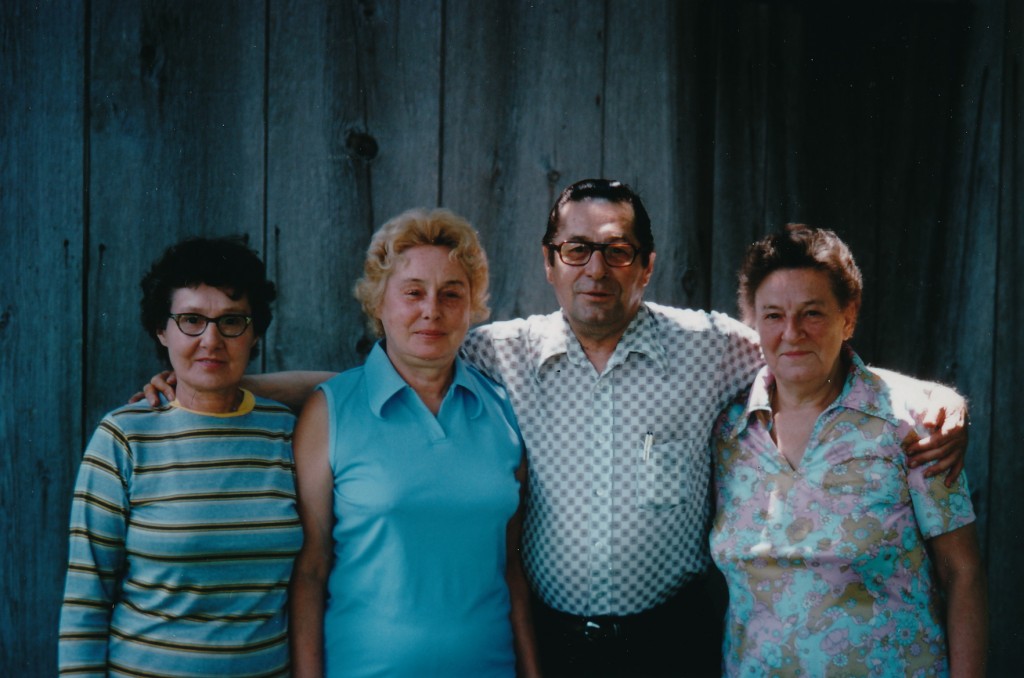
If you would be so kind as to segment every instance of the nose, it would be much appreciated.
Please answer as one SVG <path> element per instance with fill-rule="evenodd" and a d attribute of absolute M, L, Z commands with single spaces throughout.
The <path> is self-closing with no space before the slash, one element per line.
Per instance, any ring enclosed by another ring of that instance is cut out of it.
<path fill-rule="evenodd" d="M 608 265 L 604 257 L 604 251 L 594 250 L 591 254 L 590 259 L 585 266 L 584 269 L 588 276 L 595 279 L 599 279 L 603 277 L 607 274 Z"/>
<path fill-rule="evenodd" d="M 794 316 L 790 316 L 785 321 L 783 333 L 783 339 L 787 341 L 798 339 L 802 334 L 802 328 L 799 319 Z"/>
<path fill-rule="evenodd" d="M 423 318 L 428 319 L 437 318 L 440 314 L 440 301 L 437 295 L 433 294 L 429 294 L 425 296 L 421 305 L 421 311 Z"/>
<path fill-rule="evenodd" d="M 217 347 L 225 343 L 225 338 L 221 333 L 219 328 L 215 322 L 209 322 L 203 332 L 199 337 L 200 343 L 204 348 Z"/>

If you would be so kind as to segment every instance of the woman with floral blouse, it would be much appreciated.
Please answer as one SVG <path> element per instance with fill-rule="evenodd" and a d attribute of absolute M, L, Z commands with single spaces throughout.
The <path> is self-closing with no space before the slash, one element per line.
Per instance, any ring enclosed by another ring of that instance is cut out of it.
<path fill-rule="evenodd" d="M 746 321 L 758 331 L 766 364 L 751 386 L 723 412 L 713 435 L 717 507 L 711 539 L 712 556 L 728 582 L 729 600 L 723 658 L 726 675 L 983 675 L 987 638 L 985 584 L 965 477 L 947 487 L 940 477 L 925 478 L 923 467 L 909 468 L 900 446 L 926 434 L 921 417 L 926 394 L 897 375 L 867 367 L 849 346 L 860 306 L 862 279 L 847 246 L 832 232 L 795 225 L 752 244 L 741 271 L 739 299 Z"/>

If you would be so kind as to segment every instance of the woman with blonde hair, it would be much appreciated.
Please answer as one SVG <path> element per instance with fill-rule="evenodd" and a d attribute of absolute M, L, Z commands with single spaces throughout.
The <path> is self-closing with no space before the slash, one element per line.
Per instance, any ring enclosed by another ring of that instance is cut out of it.
<path fill-rule="evenodd" d="M 447 210 L 411 210 L 384 224 L 373 237 L 356 292 L 372 329 L 380 337 L 363 366 L 347 371 L 321 385 L 305 406 L 296 428 L 295 449 L 300 514 L 305 540 L 295 565 L 290 602 L 293 669 L 295 676 L 445 675 L 510 676 L 517 671 L 533 673 L 535 666 L 527 587 L 518 550 L 526 469 L 523 441 L 505 391 L 456 356 L 471 323 L 487 318 L 487 259 L 470 224 Z"/>

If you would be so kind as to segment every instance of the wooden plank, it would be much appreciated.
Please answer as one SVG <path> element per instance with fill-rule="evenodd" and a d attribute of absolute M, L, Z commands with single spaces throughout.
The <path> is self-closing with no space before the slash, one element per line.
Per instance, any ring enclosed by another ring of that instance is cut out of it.
<path fill-rule="evenodd" d="M 73 1 L 40 3 L 17 0 L 0 5 L 0 162 L 0 248 L 6 263 L 0 270 L 0 450 L 0 673 L 11 676 L 55 675 L 57 624 L 66 566 L 68 509 L 82 441 L 82 344 L 83 198 L 84 4 Z"/>
<path fill-rule="evenodd" d="M 447 4 L 445 35 L 445 103 L 443 123 L 442 202 L 468 218 L 480 231 L 491 262 L 491 291 L 494 319 L 551 311 L 557 307 L 544 277 L 541 244 L 549 208 L 563 187 L 577 180 L 603 174 L 601 162 L 605 39 L 603 6 L 586 0 L 495 3 L 454 0 Z"/>
<path fill-rule="evenodd" d="M 935 362 L 944 377 L 969 398 L 973 415 L 967 467 L 983 548 L 1003 550 L 1008 545 L 990 540 L 989 520 L 1000 515 L 995 507 L 1008 500 L 1014 490 L 1000 496 L 992 485 L 992 469 L 1001 477 L 1020 468 L 1012 448 L 994 446 L 994 432 L 1015 417 L 998 418 L 993 382 L 999 370 L 993 360 L 996 336 L 1003 329 L 1007 316 L 997 306 L 997 265 L 1000 225 L 1000 158 L 1004 141 L 1002 68 L 1004 43 L 998 26 L 1005 8 L 996 3 L 971 3 L 971 15 L 962 20 L 967 29 L 961 41 L 966 47 L 968 55 L 955 99 L 957 106 L 950 131 L 950 160 L 947 173 L 947 194 L 942 201 L 947 225 L 936 233 L 943 255 L 937 260 L 932 279 L 937 303 L 929 304 L 929 319 L 940 326 L 924 341 L 917 335 L 920 350 L 934 352 Z M 1002 554 L 988 560 L 993 576 L 999 580 L 998 569 L 1006 560 Z M 1004 584 L 1013 576 L 1017 570 L 1003 570 Z M 998 604 L 1001 593 L 989 599 Z"/>
<path fill-rule="evenodd" d="M 709 270 L 706 280 L 711 308 L 736 314 L 737 269 L 750 242 L 790 221 L 801 192 L 794 149 L 799 139 L 806 85 L 800 79 L 799 63 L 803 53 L 803 16 L 791 5 L 770 6 L 762 3 L 728 3 L 720 6 L 707 30 L 714 30 L 717 61 L 714 67 L 715 84 L 712 166 L 710 180 L 704 184 L 712 202 L 711 213 L 700 233 L 701 259 Z"/>
<path fill-rule="evenodd" d="M 244 234 L 259 252 L 263 247 L 264 85 L 264 14 L 242 3 L 151 1 L 127 5 L 115 0 L 92 1 L 92 73 L 90 107 L 90 216 L 92 227 L 89 270 L 87 425 L 95 425 L 102 413 L 122 402 L 159 368 L 152 342 L 138 324 L 139 282 L 149 265 L 169 245 L 185 236 Z"/>
<path fill-rule="evenodd" d="M 1024 569 L 1024 551 L 1021 547 L 1022 502 L 1019 497 L 1024 480 L 1024 461 L 1020 453 L 1024 439 L 1024 418 L 1020 417 L 1019 391 L 1024 379 L 1024 277 L 1024 200 L 1024 138 L 1021 113 L 1024 109 L 1024 44 L 1024 13 L 1014 0 L 975 4 L 980 15 L 972 33 L 976 93 L 978 105 L 986 101 L 980 128 L 999 117 L 998 137 L 994 138 L 988 128 L 984 133 L 989 146 L 983 160 L 999 163 L 999 175 L 981 172 L 964 190 L 982 189 L 986 205 L 971 210 L 983 221 L 972 218 L 965 225 L 972 230 L 984 224 L 976 242 L 996 234 L 995 249 L 978 248 L 971 277 L 965 281 L 972 293 L 964 302 L 962 321 L 962 369 L 959 381 L 974 392 L 991 382 L 991 401 L 974 403 L 975 420 L 987 421 L 989 436 L 973 436 L 972 472 L 980 465 L 987 472 L 975 486 L 989 489 L 986 515 L 991 641 L 989 676 L 1012 675 L 1020 666 L 1019 651 L 1024 635 L 1018 622 L 1024 603 L 1024 588 L 1020 584 L 1020 574 Z M 995 268 L 994 315 L 977 317 L 969 304 L 981 301 L 979 292 L 972 292 L 979 280 L 992 277 L 992 264 Z M 985 328 L 995 325 L 994 350 L 990 355 L 975 350 L 983 347 Z M 993 235 L 990 218 L 997 214 L 998 231 Z"/>
<path fill-rule="evenodd" d="M 679 68 L 679 41 L 675 39 L 674 30 L 684 25 L 684 6 L 670 0 L 609 3 L 605 94 L 605 119 L 603 137 L 604 176 L 627 182 L 640 194 L 651 217 L 657 254 L 654 273 L 645 293 L 646 300 L 683 306 L 689 300 L 683 282 L 688 254 L 692 246 L 693 222 L 680 217 L 685 214 L 693 217 L 683 196 L 693 197 L 691 164 L 677 162 L 684 130 L 680 89 L 693 73 Z"/>
<path fill-rule="evenodd" d="M 270 25 L 268 201 L 267 210 L 270 259 L 280 290 L 277 318 L 270 331 L 269 369 L 305 368 L 344 369 L 360 363 L 372 344 L 360 309 L 350 290 L 360 274 L 369 237 L 383 222 L 410 207 L 437 205 L 438 185 L 441 75 L 439 2 L 360 2 L 353 0 L 337 3 L 282 2 L 271 4 Z"/>

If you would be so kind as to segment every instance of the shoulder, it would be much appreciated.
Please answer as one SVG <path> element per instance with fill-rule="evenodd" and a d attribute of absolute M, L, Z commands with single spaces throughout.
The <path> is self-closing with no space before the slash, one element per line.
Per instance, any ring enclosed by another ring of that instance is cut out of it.
<path fill-rule="evenodd" d="M 509 398 L 506 389 L 475 366 L 467 361 L 460 361 L 464 368 L 467 381 L 471 387 L 480 397 L 503 403 L 509 403 Z"/>
<path fill-rule="evenodd" d="M 290 433 L 294 428 L 297 418 L 291 409 L 277 401 L 255 396 L 253 409 L 249 414 L 254 427 L 262 430 L 269 429 L 283 431 Z"/>
<path fill-rule="evenodd" d="M 932 384 L 885 369 L 868 366 L 860 361 L 854 371 L 854 384 L 859 397 L 874 406 L 881 413 L 888 414 L 895 424 L 905 423 L 915 427 L 922 427 L 922 419 L 929 406 L 929 388 Z"/>
<path fill-rule="evenodd" d="M 662 340 L 670 343 L 674 341 L 687 341 L 698 336 L 703 340 L 722 345 L 730 344 L 753 348 L 758 347 L 759 341 L 756 332 L 750 327 L 726 314 L 715 311 L 707 311 L 696 309 L 683 309 L 647 302 L 646 306 Z"/>
<path fill-rule="evenodd" d="M 153 407 L 144 400 L 138 402 L 118 407 L 105 414 L 100 423 L 100 429 L 113 430 L 124 432 L 146 431 L 166 425 L 175 418 L 176 408 L 163 400 L 159 406 Z"/>
<path fill-rule="evenodd" d="M 727 335 L 756 336 L 752 329 L 727 314 L 715 311 L 706 311 L 698 309 L 687 309 L 667 306 L 651 302 L 645 302 L 652 317 L 659 326 L 684 332 L 712 332 Z"/>
<path fill-rule="evenodd" d="M 329 410 L 336 410 L 344 404 L 349 402 L 358 395 L 362 395 L 362 399 L 365 403 L 367 390 L 367 370 L 365 364 L 342 372 L 317 386 L 313 393 L 323 393 L 325 397 L 324 406 Z"/>
<path fill-rule="evenodd" d="M 294 416 L 291 410 L 285 405 L 277 401 L 266 398 L 253 394 L 255 403 L 254 406 L 257 410 L 268 413 L 273 414 L 290 415 Z"/>
<path fill-rule="evenodd" d="M 713 428 L 712 438 L 717 441 L 726 441 L 735 436 L 745 421 L 747 414 L 752 386 L 747 386 L 736 394 L 724 407 L 717 418 Z"/>
<path fill-rule="evenodd" d="M 511 342 L 528 342 L 533 338 L 542 338 L 557 332 L 563 332 L 564 324 L 560 311 L 544 315 L 532 315 L 528 317 L 494 322 L 479 326 L 471 330 L 467 336 L 466 343 L 472 345 L 484 343 Z"/>
<path fill-rule="evenodd" d="M 366 370 L 365 366 L 358 366 L 340 373 L 328 380 L 318 385 L 316 389 L 331 393 L 344 393 L 352 390 L 365 381 L 365 376 Z"/>

